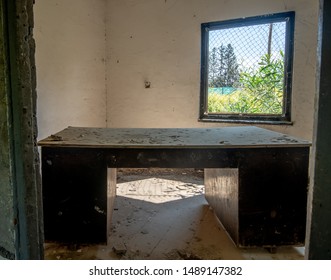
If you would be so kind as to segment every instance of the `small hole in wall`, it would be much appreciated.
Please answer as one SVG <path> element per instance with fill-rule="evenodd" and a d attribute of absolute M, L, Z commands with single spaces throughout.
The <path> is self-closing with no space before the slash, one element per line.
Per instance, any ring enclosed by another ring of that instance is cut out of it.
<path fill-rule="evenodd" d="M 150 88 L 151 86 L 151 82 L 147 81 L 145 81 L 145 88 Z"/>

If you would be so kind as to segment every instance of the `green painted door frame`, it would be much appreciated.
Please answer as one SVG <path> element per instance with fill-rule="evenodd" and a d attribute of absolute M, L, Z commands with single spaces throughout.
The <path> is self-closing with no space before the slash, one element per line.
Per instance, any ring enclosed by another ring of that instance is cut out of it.
<path fill-rule="evenodd" d="M 16 254 L 15 251 L 15 223 L 13 222 L 16 216 L 14 205 L 13 171 L 12 169 L 13 149 L 12 145 L 10 123 L 12 123 L 11 119 L 9 94 L 10 90 L 9 79 L 9 68 L 7 31 L 7 20 L 5 14 L 5 10 L 4 1 L 0 0 L 0 13 L 1 17 L 0 24 L 0 257 L 8 259 L 14 259 Z"/>
<path fill-rule="evenodd" d="M 1 14 L 1 27 L 0 31 L 2 36 L 1 45 L 1 84 L 2 94 L 0 98 L 1 114 L 0 112 L 1 130 L 0 146 L 6 147 L 1 150 L 3 155 L 0 170 L 5 175 L 1 181 L 0 189 L 1 199 L 0 220 L 4 222 L 4 227 L 1 232 L 5 232 L 5 235 L 0 237 L 0 253 L 4 258 L 27 259 L 43 259 L 43 235 L 40 170 L 39 165 L 39 157 L 37 148 L 36 95 L 36 79 L 34 55 L 35 49 L 33 34 L 33 0 L 0 0 Z M 9 199 L 4 200 L 5 196 Z"/>
<path fill-rule="evenodd" d="M 331 2 L 327 0 L 320 0 L 320 10 L 317 58 L 318 63 L 317 68 L 317 86 L 315 118 L 314 128 L 311 173 L 311 189 L 308 215 L 310 220 L 308 221 L 306 254 L 306 259 L 331 259 L 331 146 L 330 142 L 331 136 L 331 50 Z"/>

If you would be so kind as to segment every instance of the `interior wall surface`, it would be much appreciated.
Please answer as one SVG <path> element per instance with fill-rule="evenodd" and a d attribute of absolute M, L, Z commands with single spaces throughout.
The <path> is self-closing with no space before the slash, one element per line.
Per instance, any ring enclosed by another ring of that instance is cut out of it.
<path fill-rule="evenodd" d="M 39 140 L 68 126 L 95 126 L 102 127 L 106 126 L 106 88 L 105 75 L 106 71 L 105 50 L 105 28 L 106 0 L 40 0 L 35 2 L 34 12 L 35 16 L 35 28 L 37 77 Z"/>
<path fill-rule="evenodd" d="M 296 11 L 292 103 L 292 117 L 293 125 L 288 126 L 270 125 L 264 127 L 274 130 L 310 139 L 312 138 L 315 86 L 318 9 L 318 0 L 231 0 L 146 0 L 142 1 L 124 0 L 108 0 L 107 5 L 107 118 L 109 127 L 181 127 L 226 126 L 226 123 L 206 123 L 198 122 L 199 109 L 200 79 L 201 23 L 290 11 Z"/>

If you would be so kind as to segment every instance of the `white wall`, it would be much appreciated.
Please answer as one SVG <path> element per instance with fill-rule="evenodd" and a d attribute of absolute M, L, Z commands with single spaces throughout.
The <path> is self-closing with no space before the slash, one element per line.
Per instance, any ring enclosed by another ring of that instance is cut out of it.
<path fill-rule="evenodd" d="M 295 43 L 292 114 L 294 126 L 263 126 L 267 128 L 311 139 L 313 122 L 315 87 L 315 74 L 317 35 L 318 0 L 141 0 L 37 0 L 35 6 L 35 26 L 37 78 L 39 139 L 69 126 L 150 127 L 185 127 L 224 126 L 229 124 L 219 123 L 215 124 L 198 122 L 199 111 L 201 23 L 287 11 L 296 11 Z M 152 87 L 145 89 L 145 81 L 149 81 Z"/>
<path fill-rule="evenodd" d="M 200 23 L 296 10 L 295 46 L 293 88 L 293 95 L 292 118 L 294 122 L 294 126 L 264 126 L 267 128 L 311 139 L 312 134 L 315 88 L 315 73 L 317 34 L 318 0 L 215 0 L 146 0 L 142 1 L 126 0 L 108 0 L 107 35 L 107 110 L 108 126 L 115 127 L 183 127 L 222 126 L 227 125 L 221 123 L 215 124 L 198 122 L 199 106 L 200 68 L 200 49 L 201 41 Z M 151 82 L 151 88 L 146 89 L 143 84 L 146 80 Z"/>
<path fill-rule="evenodd" d="M 106 126 L 106 94 L 105 71 L 105 14 L 106 0 L 37 0 L 34 7 L 35 23 L 34 33 L 36 44 L 37 90 L 39 138 L 43 138 L 68 126 Z"/>

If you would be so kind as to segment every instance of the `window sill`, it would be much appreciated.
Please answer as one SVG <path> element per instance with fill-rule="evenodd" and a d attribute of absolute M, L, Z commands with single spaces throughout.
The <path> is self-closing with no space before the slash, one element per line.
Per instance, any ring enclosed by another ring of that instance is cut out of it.
<path fill-rule="evenodd" d="M 291 121 L 281 120 L 277 120 L 249 119 L 237 119 L 215 118 L 205 117 L 203 118 L 199 118 L 198 121 L 201 122 L 220 123 L 232 123 L 251 124 L 257 124 L 276 125 L 293 125 L 293 122 Z"/>

